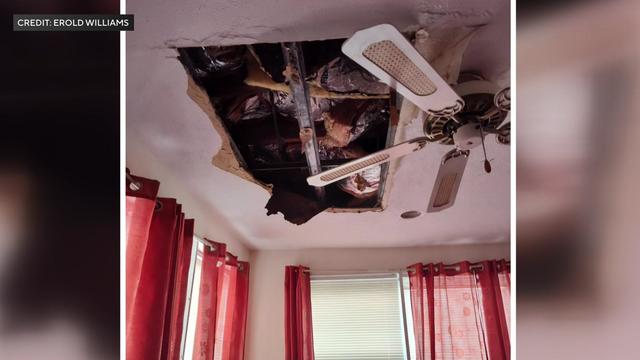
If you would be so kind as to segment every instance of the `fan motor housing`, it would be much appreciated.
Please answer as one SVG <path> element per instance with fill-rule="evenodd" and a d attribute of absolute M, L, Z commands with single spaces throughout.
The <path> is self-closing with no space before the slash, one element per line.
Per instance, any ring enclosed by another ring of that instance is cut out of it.
<path fill-rule="evenodd" d="M 428 115 L 425 120 L 424 131 L 430 142 L 435 142 L 446 145 L 455 145 L 460 149 L 468 149 L 481 145 L 481 136 L 479 127 L 474 129 L 476 125 L 482 124 L 486 134 L 486 130 L 495 129 L 503 122 L 507 115 L 506 111 L 496 107 L 494 99 L 496 93 L 500 90 L 498 86 L 488 81 L 482 80 L 473 80 L 460 83 L 455 88 L 456 92 L 464 99 L 465 107 L 453 117 Z"/>
<path fill-rule="evenodd" d="M 482 133 L 479 124 L 475 123 L 468 123 L 459 127 L 458 127 L 453 135 L 453 140 L 456 147 L 461 150 L 469 150 L 478 146 L 482 144 Z"/>

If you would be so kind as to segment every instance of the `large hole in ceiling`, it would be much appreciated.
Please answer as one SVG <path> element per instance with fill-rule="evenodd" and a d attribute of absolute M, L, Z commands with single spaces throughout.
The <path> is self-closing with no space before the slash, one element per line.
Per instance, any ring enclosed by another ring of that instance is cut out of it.
<path fill-rule="evenodd" d="M 179 48 L 180 59 L 195 83 L 205 90 L 221 123 L 223 131 L 220 135 L 228 138 L 238 163 L 260 183 L 272 185 L 272 196 L 267 205 L 268 214 L 280 212 L 292 223 L 301 224 L 328 208 L 346 211 L 380 210 L 387 168 L 384 164 L 326 187 L 324 196 L 318 197 L 315 189 L 307 184 L 306 179 L 310 174 L 303 150 L 295 103 L 286 77 L 288 67 L 280 44 L 255 44 L 234 46 Z M 341 53 L 340 47 L 344 40 L 335 40 L 302 42 L 300 46 L 304 60 L 304 70 L 309 96 L 309 113 L 315 129 L 321 166 L 325 170 L 385 148 L 392 140 L 396 112 L 389 88 Z"/>

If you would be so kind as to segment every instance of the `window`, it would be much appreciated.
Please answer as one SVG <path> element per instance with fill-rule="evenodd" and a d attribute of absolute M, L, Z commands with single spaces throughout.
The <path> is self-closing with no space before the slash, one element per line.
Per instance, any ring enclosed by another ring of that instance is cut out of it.
<path fill-rule="evenodd" d="M 189 279 L 187 287 L 187 297 L 185 311 L 184 327 L 183 332 L 181 345 L 182 359 L 191 359 L 193 354 L 194 341 L 195 335 L 198 306 L 202 260 L 202 254 L 204 250 L 204 246 L 197 236 L 194 236 L 194 243 L 191 264 L 189 271 Z"/>
<path fill-rule="evenodd" d="M 415 338 L 413 321 L 409 279 L 408 275 L 405 272 L 401 277 L 402 285 L 402 289 L 404 293 L 404 302 L 406 318 L 406 327 L 408 342 L 408 346 L 410 351 L 410 355 L 409 359 L 417 359 L 416 355 Z"/>
<path fill-rule="evenodd" d="M 312 277 L 311 288 L 311 296 L 315 359 L 320 360 L 409 360 L 408 348 L 409 336 L 414 336 L 404 330 L 413 326 L 410 322 L 410 309 L 406 305 L 410 303 L 400 274 L 377 275 L 355 277 L 350 276 Z"/>

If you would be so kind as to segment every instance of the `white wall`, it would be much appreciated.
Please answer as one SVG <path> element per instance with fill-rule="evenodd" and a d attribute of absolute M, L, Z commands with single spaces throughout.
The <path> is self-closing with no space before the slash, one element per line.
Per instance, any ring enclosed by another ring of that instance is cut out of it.
<path fill-rule="evenodd" d="M 251 279 L 246 351 L 248 360 L 280 360 L 285 358 L 284 339 L 284 266 L 302 264 L 310 267 L 312 272 L 333 271 L 353 272 L 398 270 L 417 262 L 438 262 L 451 263 L 463 260 L 478 261 L 489 259 L 509 258 L 509 243 L 494 244 L 406 248 L 348 249 L 319 249 L 272 251 L 255 251 L 251 253 Z"/>

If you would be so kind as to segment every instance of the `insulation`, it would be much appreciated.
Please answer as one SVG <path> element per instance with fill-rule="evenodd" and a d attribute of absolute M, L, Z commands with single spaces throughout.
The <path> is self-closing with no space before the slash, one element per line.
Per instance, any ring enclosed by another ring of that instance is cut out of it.
<path fill-rule="evenodd" d="M 326 188 L 324 199 L 318 199 L 313 188 L 306 183 L 308 172 L 301 134 L 297 119 L 297 108 L 283 74 L 285 70 L 280 44 L 257 44 L 249 46 L 213 47 L 180 49 L 180 59 L 193 79 L 190 83 L 189 94 L 208 115 L 223 140 L 223 147 L 214 158 L 214 165 L 259 185 L 270 191 L 272 195 L 266 207 L 268 214 L 282 213 L 287 220 L 295 224 L 302 224 L 324 210 L 331 208 L 341 209 L 374 210 L 379 206 L 378 191 L 381 175 L 380 167 Z M 389 123 L 389 89 L 341 54 L 339 46 L 343 40 L 302 43 L 307 74 L 310 114 L 318 142 L 318 152 L 323 167 L 332 167 L 385 148 Z"/>
<path fill-rule="evenodd" d="M 344 147 L 357 138 L 374 124 L 384 118 L 388 118 L 388 110 L 385 109 L 384 102 L 368 101 L 342 100 L 344 101 L 337 102 L 326 111 L 322 112 L 322 119 L 326 132 L 326 136 L 322 143 L 324 146 Z"/>
<path fill-rule="evenodd" d="M 368 198 L 376 195 L 378 191 L 381 177 L 381 166 L 376 166 L 365 170 L 357 174 L 341 180 L 338 185 L 344 191 L 358 198 Z"/>
<path fill-rule="evenodd" d="M 220 169 L 228 172 L 250 182 L 254 183 L 271 193 L 271 186 L 262 182 L 257 180 L 238 160 L 234 152 L 230 139 L 226 136 L 221 136 L 222 140 L 222 145 L 219 151 L 213 157 L 212 164 Z M 221 120 L 217 115 L 205 90 L 194 82 L 190 76 L 188 79 L 187 94 L 207 115 L 211 121 L 216 131 L 220 134 L 225 133 Z"/>
<path fill-rule="evenodd" d="M 324 88 L 318 75 L 322 71 L 323 67 L 319 67 L 311 73 L 307 79 L 309 87 L 309 93 L 312 98 L 349 99 L 389 99 L 389 90 L 386 85 L 379 83 L 372 87 L 370 82 L 363 81 L 358 83 L 363 88 L 357 88 L 357 83 L 355 82 L 348 86 L 355 89 L 351 92 L 346 92 L 340 91 L 340 88 L 331 88 L 332 84 L 340 83 L 336 78 L 335 69 L 340 69 L 334 67 L 333 81 Z M 244 82 L 246 85 L 283 92 L 290 92 L 290 89 L 284 81 L 284 72 L 287 68 L 282 65 L 272 64 L 267 67 L 263 64 L 266 60 L 260 60 L 258 56 L 255 52 L 255 45 L 252 45 L 246 59 L 246 75 Z M 347 61 L 352 61 L 343 55 L 339 53 L 333 53 L 327 61 L 331 61 L 337 58 L 341 58 Z M 367 72 L 358 65 L 353 63 L 360 68 L 357 70 Z M 268 44 L 273 48 L 274 44 Z M 307 45 L 302 48 L 309 48 Z M 386 91 L 381 89 L 386 87 Z M 278 43 L 277 48 L 281 47 Z M 282 81 L 278 81 L 281 77 Z"/>
<path fill-rule="evenodd" d="M 344 56 L 339 56 L 318 70 L 313 79 L 313 84 L 318 86 L 328 91 L 339 93 L 361 93 L 371 95 L 385 95 L 389 94 L 389 87 L 381 82 L 355 62 Z"/>

